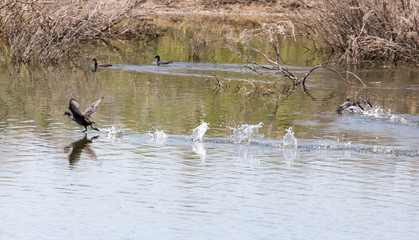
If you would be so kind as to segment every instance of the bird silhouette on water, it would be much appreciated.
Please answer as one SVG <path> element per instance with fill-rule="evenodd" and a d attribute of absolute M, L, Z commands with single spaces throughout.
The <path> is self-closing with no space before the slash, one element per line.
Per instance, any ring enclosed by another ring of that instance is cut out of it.
<path fill-rule="evenodd" d="M 103 100 L 104 97 L 102 97 L 93 103 L 88 107 L 86 109 L 84 112 L 81 112 L 79 103 L 74 99 L 72 97 L 69 103 L 69 107 L 68 107 L 71 112 L 72 113 L 66 112 L 63 114 L 67 116 L 74 121 L 80 125 L 85 127 L 85 129 L 83 132 L 87 132 L 87 126 L 90 126 L 93 130 L 100 131 L 98 128 L 93 127 L 94 122 L 88 119 L 97 111 L 99 105 Z"/>
<path fill-rule="evenodd" d="M 97 60 L 98 59 L 94 58 L 91 60 L 94 62 L 94 66 L 95 68 L 98 67 L 109 67 L 113 65 L 111 64 L 99 64 L 98 65 Z"/>
<path fill-rule="evenodd" d="M 156 62 L 157 66 L 170 64 L 174 62 L 173 61 L 163 60 L 161 62 L 160 57 L 161 56 L 157 55 L 153 58 L 156 58 L 157 60 Z"/>
<path fill-rule="evenodd" d="M 89 139 L 88 139 L 86 134 L 85 133 L 84 137 L 70 144 L 70 147 L 66 147 L 65 146 L 64 151 L 68 153 L 71 148 L 71 151 L 68 157 L 70 165 L 73 165 L 77 163 L 80 159 L 82 153 L 86 153 L 91 159 L 96 160 L 97 158 L 95 153 L 89 146 L 89 144 L 93 142 L 93 140 L 98 138 L 100 136 L 94 136 Z"/>
<path fill-rule="evenodd" d="M 352 102 L 348 97 L 343 103 L 339 105 L 336 111 L 338 112 L 336 113 L 342 114 L 343 111 L 348 110 L 353 111 L 357 109 L 364 111 L 364 108 L 368 107 L 372 108 L 372 107 L 371 103 L 363 99 L 360 99 L 356 102 Z M 360 104 L 364 104 L 365 105 L 364 107 Z"/>

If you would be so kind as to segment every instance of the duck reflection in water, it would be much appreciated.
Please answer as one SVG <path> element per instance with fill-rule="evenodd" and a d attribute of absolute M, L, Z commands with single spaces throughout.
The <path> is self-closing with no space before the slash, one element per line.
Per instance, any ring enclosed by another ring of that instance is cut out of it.
<path fill-rule="evenodd" d="M 68 157 L 70 165 L 72 165 L 76 163 L 80 160 L 81 155 L 83 152 L 87 154 L 91 159 L 95 160 L 97 159 L 96 155 L 93 150 L 89 147 L 89 144 L 93 142 L 93 140 L 98 138 L 100 136 L 99 135 L 91 137 L 90 139 L 87 138 L 87 134 L 85 134 L 85 136 L 77 141 L 71 143 L 69 147 L 64 148 L 65 152 L 68 152 L 71 147 L 71 151 Z"/>

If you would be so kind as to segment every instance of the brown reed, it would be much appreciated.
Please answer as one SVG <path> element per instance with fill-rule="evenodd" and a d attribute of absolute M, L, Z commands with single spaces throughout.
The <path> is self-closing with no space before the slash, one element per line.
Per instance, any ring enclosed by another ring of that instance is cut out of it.
<path fill-rule="evenodd" d="M 11 58 L 15 62 L 38 62 L 42 63 L 55 62 L 77 49 L 80 43 L 88 41 L 99 40 L 107 43 L 111 40 L 117 40 L 147 36 L 155 34 L 155 27 L 146 16 L 135 11 L 144 1 L 127 0 L 123 1 L 111 0 L 107 1 L 99 0 L 80 1 L 72 0 L 39 1 L 25 0 L 6 0 L 0 7 L 0 39 Z"/>
<path fill-rule="evenodd" d="M 341 60 L 347 63 L 354 64 L 359 64 L 366 60 L 375 60 L 397 62 L 408 62 L 419 63 L 419 20 L 418 16 L 419 2 L 415 0 L 349 0 L 345 1 L 337 0 L 315 0 L 306 5 L 309 9 L 302 16 L 302 20 L 305 31 L 305 35 L 317 43 L 333 51 L 341 53 Z"/>

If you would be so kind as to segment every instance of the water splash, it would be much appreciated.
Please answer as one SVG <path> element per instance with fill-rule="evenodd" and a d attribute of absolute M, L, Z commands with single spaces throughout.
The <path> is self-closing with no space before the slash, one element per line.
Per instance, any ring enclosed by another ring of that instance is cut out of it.
<path fill-rule="evenodd" d="M 364 111 L 360 108 L 357 106 L 351 106 L 347 108 L 342 111 L 342 114 L 348 114 L 363 113 Z"/>
<path fill-rule="evenodd" d="M 287 165 L 291 165 L 295 162 L 293 161 L 299 157 L 298 155 L 299 151 L 298 152 L 297 148 L 284 148 L 283 147 L 282 152 L 286 161 Z"/>
<path fill-rule="evenodd" d="M 252 125 L 244 124 L 236 128 L 232 127 L 229 127 L 233 132 L 234 143 L 250 143 L 251 139 L 255 137 L 259 138 L 263 138 L 263 134 L 259 134 L 258 130 L 263 126 L 263 122 L 260 122 L 260 123 L 256 125 Z"/>
<path fill-rule="evenodd" d="M 291 126 L 285 131 L 288 132 L 284 135 L 283 140 L 282 147 L 291 148 L 296 148 L 298 147 L 297 140 L 294 135 L 294 133 Z"/>
<path fill-rule="evenodd" d="M 205 133 L 209 128 L 209 124 L 205 122 L 202 121 L 200 125 L 194 129 L 192 134 L 186 139 L 194 141 L 198 141 L 202 142 L 203 137 Z"/>
<path fill-rule="evenodd" d="M 392 114 L 390 109 L 386 112 L 380 107 L 372 107 L 374 108 L 367 109 L 361 112 L 365 115 L 373 117 L 377 119 L 382 119 L 387 120 L 393 123 L 396 123 L 409 126 L 418 126 L 418 123 L 409 120 L 403 117 L 398 115 Z"/>
<path fill-rule="evenodd" d="M 259 167 L 260 165 L 260 158 L 259 160 L 260 151 L 257 147 L 252 149 L 250 145 L 244 145 L 240 144 L 242 145 L 236 145 L 234 153 L 234 156 L 237 160 L 237 162 L 255 167 Z"/>
<path fill-rule="evenodd" d="M 122 127 L 121 126 L 113 125 L 109 128 L 102 128 L 101 131 L 103 131 L 107 133 L 107 138 L 110 139 L 118 139 L 122 138 L 125 133 Z"/>
<path fill-rule="evenodd" d="M 390 114 L 390 111 L 389 113 L 385 113 L 383 109 L 380 107 L 375 107 L 368 109 L 364 111 L 363 112 L 364 115 L 371 116 L 377 118 L 383 118 Z"/>
<path fill-rule="evenodd" d="M 194 142 L 194 144 L 192 146 L 192 151 L 196 153 L 199 157 L 204 164 L 207 156 L 206 150 L 203 143 L 201 142 Z"/>
<path fill-rule="evenodd" d="M 151 138 L 152 141 L 160 141 L 164 140 L 169 137 L 168 136 L 164 131 L 165 130 L 160 131 L 156 129 L 155 128 L 155 132 L 154 133 L 148 132 L 148 134 Z"/>
<path fill-rule="evenodd" d="M 392 122 L 401 124 L 411 126 L 417 126 L 417 123 L 411 122 L 408 120 L 400 116 L 399 116 L 392 114 L 390 118 L 391 123 Z"/>

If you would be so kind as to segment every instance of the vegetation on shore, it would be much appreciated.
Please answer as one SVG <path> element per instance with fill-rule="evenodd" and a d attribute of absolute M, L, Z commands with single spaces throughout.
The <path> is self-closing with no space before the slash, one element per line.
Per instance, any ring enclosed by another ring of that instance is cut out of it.
<path fill-rule="evenodd" d="M 38 62 L 42 63 L 55 62 L 67 55 L 71 51 L 76 51 L 80 43 L 88 41 L 101 41 L 109 44 L 109 40 L 120 40 L 126 38 L 137 38 L 155 35 L 155 25 L 143 14 L 139 14 L 135 10 L 143 1 L 130 0 L 120 1 L 115 0 L 105 1 L 98 0 L 80 1 L 64 0 L 56 1 L 6 0 L 0 7 L 0 34 L 4 49 L 14 62 Z"/>
<path fill-rule="evenodd" d="M 301 29 L 305 30 L 305 36 L 315 41 L 325 48 L 337 52 L 341 54 L 341 59 L 350 64 L 359 64 L 367 60 L 378 60 L 382 61 L 419 63 L 419 2 L 414 0 L 399 0 L 395 1 L 391 0 L 352 0 L 348 1 L 334 0 L 317 0 L 315 1 L 307 1 L 310 5 L 306 4 L 307 9 L 304 14 L 300 15 L 300 19 L 304 25 Z M 308 14 L 308 18 L 304 16 Z"/>
<path fill-rule="evenodd" d="M 113 40 L 122 41 L 126 39 L 141 39 L 158 36 L 157 28 L 152 19 L 158 17 L 152 13 L 163 9 L 169 14 L 170 10 L 193 11 L 199 14 L 201 10 L 227 13 L 245 11 L 252 11 L 255 15 L 264 13 L 273 14 L 270 18 L 278 22 L 278 16 L 287 17 L 295 27 L 295 36 L 301 34 L 323 49 L 338 53 L 341 60 L 349 64 L 359 64 L 367 60 L 419 63 L 419 36 L 418 1 L 410 0 L 393 1 L 389 0 L 353 0 L 349 1 L 329 0 L 265 0 L 261 1 L 249 0 L 229 0 L 225 1 L 215 0 L 125 0 L 121 1 L 113 0 L 105 1 L 101 0 L 77 1 L 72 0 L 54 1 L 6 0 L 0 6 L 0 40 L 3 49 L 14 62 L 39 62 L 43 63 L 56 62 L 70 53 L 76 53 L 81 43 L 99 41 L 109 44 Z M 219 30 L 213 34 L 206 30 L 210 21 L 198 21 L 198 25 L 192 26 L 193 38 L 184 42 L 190 41 L 189 59 L 196 61 L 211 58 L 214 51 L 214 46 L 228 37 L 222 21 L 215 22 Z M 183 20 L 190 24 L 188 17 Z"/>

